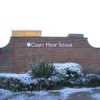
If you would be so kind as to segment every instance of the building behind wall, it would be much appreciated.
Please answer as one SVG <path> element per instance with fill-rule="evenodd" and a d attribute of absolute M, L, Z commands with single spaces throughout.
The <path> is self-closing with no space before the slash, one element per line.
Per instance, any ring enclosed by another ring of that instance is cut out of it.
<path fill-rule="evenodd" d="M 0 71 L 3 72 L 15 72 L 19 73 L 28 71 L 31 67 L 32 64 L 43 62 L 53 63 L 57 63 L 57 62 L 61 63 L 68 62 L 73 62 L 81 64 L 83 67 L 83 71 L 87 73 L 91 73 L 92 72 L 96 73 L 100 73 L 100 48 L 95 48 L 89 45 L 87 38 L 83 37 L 85 36 L 81 34 L 70 34 L 66 37 L 42 37 L 41 35 L 41 31 L 13 31 L 12 34 L 12 36 L 9 43 L 6 47 L 2 48 L 0 48 Z"/>

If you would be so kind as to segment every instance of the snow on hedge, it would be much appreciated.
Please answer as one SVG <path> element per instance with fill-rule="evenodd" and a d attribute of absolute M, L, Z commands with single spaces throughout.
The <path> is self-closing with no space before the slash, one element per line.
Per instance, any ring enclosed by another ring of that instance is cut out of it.
<path fill-rule="evenodd" d="M 29 84 L 33 83 L 33 81 L 30 75 L 28 74 L 22 74 L 10 73 L 0 73 L 0 77 L 8 78 L 12 78 L 17 79 L 24 83 Z"/>
<path fill-rule="evenodd" d="M 30 74 L 27 73 L 23 74 L 9 73 L 0 73 L 0 77 L 8 78 L 12 78 L 17 79 L 26 84 L 31 84 L 32 83 L 36 84 L 37 83 L 37 79 L 33 78 L 35 79 L 32 79 Z M 66 70 L 68 69 L 72 71 L 74 71 L 80 74 L 81 72 L 81 66 L 79 64 L 75 63 L 55 63 L 53 64 L 56 70 L 57 71 L 62 74 L 62 73 L 65 74 L 66 74 Z M 54 78 L 54 79 L 57 78 L 59 81 L 58 77 L 54 76 L 56 77 L 52 77 L 53 76 L 50 77 L 51 79 Z"/>
<path fill-rule="evenodd" d="M 68 70 L 76 72 L 79 74 L 81 74 L 82 70 L 82 68 L 80 64 L 70 62 L 68 63 L 56 63 L 52 64 L 55 66 L 56 71 L 57 71 L 62 74 L 62 73 L 65 74 L 66 74 L 66 70 Z"/>

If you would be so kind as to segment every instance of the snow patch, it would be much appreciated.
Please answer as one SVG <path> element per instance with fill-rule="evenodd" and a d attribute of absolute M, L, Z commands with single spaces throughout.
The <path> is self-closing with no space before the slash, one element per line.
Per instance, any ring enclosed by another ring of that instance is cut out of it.
<path fill-rule="evenodd" d="M 9 96 L 12 95 L 12 92 L 7 90 L 1 89 L 0 90 L 0 100 L 3 100 Z"/>
<path fill-rule="evenodd" d="M 93 95 L 91 96 L 96 100 L 100 100 L 100 93 L 97 93 Z"/>

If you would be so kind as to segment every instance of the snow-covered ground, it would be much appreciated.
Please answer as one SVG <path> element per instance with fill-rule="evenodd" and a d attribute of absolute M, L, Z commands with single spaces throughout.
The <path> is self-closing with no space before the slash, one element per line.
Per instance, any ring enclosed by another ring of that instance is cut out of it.
<path fill-rule="evenodd" d="M 0 90 L 0 100 L 100 100 L 100 88 L 65 88 L 60 90 L 44 91 L 40 91 L 28 92 L 30 91 L 24 92 L 12 92 L 7 90 L 1 89 Z"/>

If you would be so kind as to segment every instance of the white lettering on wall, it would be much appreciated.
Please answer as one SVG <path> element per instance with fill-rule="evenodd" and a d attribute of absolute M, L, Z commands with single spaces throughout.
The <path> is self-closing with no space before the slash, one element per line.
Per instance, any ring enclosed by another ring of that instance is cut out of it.
<path fill-rule="evenodd" d="M 29 42 L 27 42 L 27 47 L 41 47 L 45 48 L 52 47 L 72 47 L 72 43 L 64 43 L 60 42 L 54 43 L 47 42 L 43 43 Z"/>

